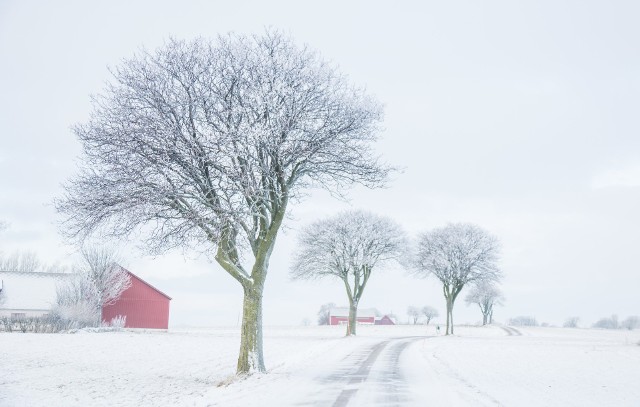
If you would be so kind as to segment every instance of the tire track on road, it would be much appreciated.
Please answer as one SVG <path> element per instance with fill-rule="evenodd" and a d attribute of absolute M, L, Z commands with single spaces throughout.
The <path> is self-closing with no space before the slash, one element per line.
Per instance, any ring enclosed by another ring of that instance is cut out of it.
<path fill-rule="evenodd" d="M 522 333 L 518 330 L 512 327 L 502 326 L 501 327 L 508 335 L 509 336 L 522 336 Z"/>
<path fill-rule="evenodd" d="M 396 338 L 382 342 L 373 347 L 367 358 L 363 361 L 355 372 L 343 376 L 347 383 L 332 405 L 334 407 L 343 407 L 348 406 L 355 396 L 365 388 L 369 393 L 365 394 L 373 400 L 368 400 L 367 405 L 399 406 L 406 400 L 408 392 L 400 371 L 399 358 L 408 345 L 417 340 L 426 339 L 422 337 L 410 337 Z M 371 375 L 372 371 L 376 373 Z"/>
<path fill-rule="evenodd" d="M 366 381 L 373 365 L 380 354 L 390 341 L 384 341 L 375 346 L 367 358 L 362 363 L 356 372 L 347 376 L 351 376 L 348 381 L 348 386 L 358 384 Z M 350 387 L 342 390 L 335 402 L 334 402 L 333 407 L 343 407 L 348 405 L 349 401 L 357 392 L 360 389 L 356 387 Z"/>

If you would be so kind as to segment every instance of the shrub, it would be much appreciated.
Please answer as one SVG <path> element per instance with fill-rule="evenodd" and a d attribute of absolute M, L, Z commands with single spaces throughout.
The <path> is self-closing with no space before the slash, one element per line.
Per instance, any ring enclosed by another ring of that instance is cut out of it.
<path fill-rule="evenodd" d="M 126 314 L 125 316 L 121 315 L 119 315 L 115 317 L 109 322 L 107 321 L 103 321 L 103 326 L 115 328 L 116 330 L 120 330 L 124 328 L 126 324 Z"/>
<path fill-rule="evenodd" d="M 630 316 L 624 320 L 621 324 L 621 327 L 625 329 L 631 330 L 635 329 L 640 328 L 640 317 L 636 316 Z"/>
<path fill-rule="evenodd" d="M 568 328 L 574 328 L 578 327 L 579 318 L 577 317 L 571 317 L 566 319 L 563 325 L 563 327 Z"/>
<path fill-rule="evenodd" d="M 509 319 L 508 323 L 509 325 L 518 326 L 538 326 L 538 323 L 535 317 L 525 316 L 520 316 L 513 318 Z"/>
<path fill-rule="evenodd" d="M 613 316 L 607 318 L 603 318 L 599 320 L 595 323 L 593 325 L 594 328 L 609 329 L 618 329 L 619 327 L 617 315 L 611 315 Z"/>

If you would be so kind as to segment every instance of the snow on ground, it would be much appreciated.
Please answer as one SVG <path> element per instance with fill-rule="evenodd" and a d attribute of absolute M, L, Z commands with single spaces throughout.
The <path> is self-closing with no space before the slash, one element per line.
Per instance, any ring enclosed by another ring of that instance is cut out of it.
<path fill-rule="evenodd" d="M 640 332 L 550 328 L 516 328 L 522 336 L 481 337 L 467 328 L 457 336 L 432 338 L 410 348 L 403 356 L 402 365 L 406 367 L 408 380 L 413 384 L 415 398 L 431 405 L 446 406 L 476 406 L 489 405 L 524 406 L 640 406 Z M 496 327 L 476 329 L 487 331 Z"/>
<path fill-rule="evenodd" d="M 130 332 L 55 334 L 0 333 L 0 406 L 247 406 L 330 406 L 340 399 L 343 405 L 474 406 L 482 405 L 531 406 L 603 406 L 640 406 L 640 332 L 550 328 L 518 328 L 514 336 L 499 327 L 457 327 L 454 337 L 436 336 L 434 327 L 414 326 L 362 326 L 357 338 L 343 338 L 344 327 L 265 328 L 265 352 L 268 374 L 233 380 L 239 341 L 238 329 L 173 330 L 167 333 L 134 333 Z"/>

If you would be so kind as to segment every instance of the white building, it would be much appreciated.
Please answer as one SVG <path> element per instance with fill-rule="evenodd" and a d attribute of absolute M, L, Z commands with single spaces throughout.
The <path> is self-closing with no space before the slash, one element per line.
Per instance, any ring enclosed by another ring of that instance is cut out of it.
<path fill-rule="evenodd" d="M 56 299 L 56 286 L 72 276 L 72 274 L 66 273 L 30 272 L 0 271 L 0 317 L 10 317 L 15 319 L 20 318 L 42 316 L 49 313 Z"/>

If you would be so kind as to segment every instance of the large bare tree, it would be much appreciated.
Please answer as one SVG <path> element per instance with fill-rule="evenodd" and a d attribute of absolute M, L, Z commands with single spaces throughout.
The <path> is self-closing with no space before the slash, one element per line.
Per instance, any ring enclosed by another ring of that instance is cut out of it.
<path fill-rule="evenodd" d="M 502 305 L 504 300 L 504 296 L 499 288 L 495 284 L 493 281 L 488 281 L 482 280 L 474 285 L 465 298 L 466 304 L 474 304 L 478 305 L 483 316 L 483 325 L 490 324 L 493 322 L 493 311 L 495 305 Z"/>
<path fill-rule="evenodd" d="M 83 145 L 83 168 L 79 175 L 66 185 L 66 195 L 57 202 L 57 208 L 67 216 L 62 229 L 72 237 L 80 238 L 98 232 L 118 238 L 140 230 L 151 251 L 158 252 L 178 246 L 210 253 L 224 270 L 240 283 L 244 291 L 243 318 L 237 372 L 265 371 L 262 344 L 262 296 L 270 258 L 289 203 L 302 196 L 301 190 L 310 187 L 323 187 L 340 194 L 354 182 L 375 188 L 383 183 L 389 170 L 372 151 L 371 143 L 376 140 L 382 115 L 382 107 L 362 90 L 349 84 L 345 77 L 313 51 L 295 45 L 291 39 L 277 32 L 269 31 L 265 35 L 248 37 L 232 34 L 210 41 L 201 39 L 190 42 L 172 40 L 154 53 L 142 52 L 113 69 L 113 79 L 101 95 L 94 98 L 94 109 L 89 121 L 73 129 Z"/>
<path fill-rule="evenodd" d="M 435 276 L 443 285 L 443 292 L 446 302 L 447 317 L 446 328 L 446 334 L 453 333 L 453 307 L 457 297 L 466 284 L 477 282 L 498 280 L 501 274 L 497 266 L 499 255 L 499 244 L 497 239 L 481 228 L 472 224 L 458 223 L 424 233 L 419 237 L 417 251 L 415 258 L 416 274 L 425 277 L 431 275 Z"/>
<path fill-rule="evenodd" d="M 362 211 L 346 211 L 328 219 L 317 221 L 302 230 L 299 237 L 299 246 L 291 270 L 292 278 L 309 279 L 331 276 L 339 278 L 344 284 L 349 302 L 349 321 L 347 327 L 347 335 L 356 335 L 357 307 L 374 268 L 382 263 L 393 260 L 399 260 L 406 246 L 405 235 L 401 228 L 390 219 Z"/>

